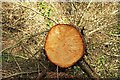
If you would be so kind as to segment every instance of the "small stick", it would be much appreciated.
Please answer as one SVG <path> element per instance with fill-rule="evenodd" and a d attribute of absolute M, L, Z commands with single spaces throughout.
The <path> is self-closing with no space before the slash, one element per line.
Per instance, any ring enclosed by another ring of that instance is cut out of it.
<path fill-rule="evenodd" d="M 39 71 L 34 71 L 32 72 L 23 72 L 17 73 L 7 76 L 6 76 L 1 79 L 5 80 L 9 78 L 14 77 L 21 75 L 24 75 L 36 73 Z"/>
<path fill-rule="evenodd" d="M 14 56 L 12 55 L 14 60 L 20 71 L 22 71 L 22 70 L 19 64 Z"/>
<path fill-rule="evenodd" d="M 40 73 L 38 73 L 38 76 L 36 80 L 41 80 L 46 76 L 46 72 L 48 71 L 45 70 Z"/>
<path fill-rule="evenodd" d="M 108 27 L 108 26 L 113 24 L 117 22 L 112 22 L 114 23 L 111 23 L 107 25 L 103 26 L 103 25 L 98 28 L 97 28 L 94 30 L 88 33 L 87 36 L 89 36 L 94 33 L 104 28 Z"/>

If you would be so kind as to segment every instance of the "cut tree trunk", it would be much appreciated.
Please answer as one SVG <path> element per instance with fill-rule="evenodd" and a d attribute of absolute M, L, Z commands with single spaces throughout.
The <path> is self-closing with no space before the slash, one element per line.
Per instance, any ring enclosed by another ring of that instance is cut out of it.
<path fill-rule="evenodd" d="M 86 51 L 84 42 L 83 37 L 81 34 L 74 26 L 66 24 L 59 24 L 54 26 L 53 26 L 49 32 L 48 33 L 47 38 L 46 36 L 45 49 L 46 53 L 49 60 L 56 65 L 63 68 L 66 68 L 71 66 L 78 61 L 81 68 L 88 76 L 89 77 L 91 78 L 88 78 L 94 80 L 98 80 L 100 79 L 98 75 L 95 72 L 89 65 L 85 60 L 86 59 L 82 58 L 84 54 Z"/>
<path fill-rule="evenodd" d="M 73 65 L 75 63 L 81 58 L 82 58 L 82 57 L 84 53 L 84 46 L 82 36 L 79 32 L 74 26 L 65 24 L 60 24 L 56 25 L 53 27 L 51 29 L 48 33 L 45 44 L 45 50 L 49 60 L 60 67 L 65 68 L 69 67 Z"/>

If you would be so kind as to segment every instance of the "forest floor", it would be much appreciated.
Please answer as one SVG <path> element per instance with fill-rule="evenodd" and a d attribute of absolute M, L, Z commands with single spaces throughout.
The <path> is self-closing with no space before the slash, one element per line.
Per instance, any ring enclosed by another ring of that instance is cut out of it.
<path fill-rule="evenodd" d="M 92 2 L 84 3 L 86 2 L 78 3 L 80 2 L 74 3 L 76 2 L 66 3 L 59 2 L 51 3 L 42 2 L 32 3 L 33 2 L 25 3 L 21 3 L 23 2 L 18 3 L 4 2 L 3 1 L 1 9 L 2 15 L 2 48 L 1 53 L 2 51 L 2 56 L 0 56 L 2 64 L 2 68 L 1 72 L 3 77 L 7 77 L 14 74 L 24 72 L 35 72 L 34 76 L 30 74 L 25 75 L 21 75 L 18 77 L 25 77 L 30 78 L 32 79 L 37 77 L 38 73 L 36 72 L 43 71 L 46 67 L 49 69 L 46 77 L 58 77 L 57 74 L 57 66 L 53 65 L 46 57 L 43 50 L 45 39 L 47 32 L 46 30 L 49 30 L 53 25 L 58 24 L 70 24 L 74 25 L 81 30 L 84 26 L 84 34 L 85 42 L 87 50 L 86 56 L 84 56 L 84 57 L 88 63 L 95 71 L 101 78 L 115 78 L 120 77 L 120 44 L 120 14 L 119 10 L 120 8 L 120 4 L 117 2 L 112 2 L 106 3 L 102 2 L 96 3 Z M 66 69 L 62 69 L 60 68 L 58 69 L 59 73 L 59 77 L 63 76 L 64 74 L 64 77 L 82 77 L 87 75 L 83 72 L 78 64 L 76 64 Z"/>

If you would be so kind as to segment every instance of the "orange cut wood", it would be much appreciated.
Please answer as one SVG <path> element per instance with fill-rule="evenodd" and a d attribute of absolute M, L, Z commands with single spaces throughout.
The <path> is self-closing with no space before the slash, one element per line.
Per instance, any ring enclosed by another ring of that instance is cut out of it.
<path fill-rule="evenodd" d="M 59 67 L 66 68 L 71 66 L 75 63 L 83 56 L 84 50 L 84 45 L 83 41 L 82 36 L 79 32 L 74 26 L 66 24 L 59 24 L 54 26 L 53 26 L 49 32 L 48 33 L 47 38 L 46 36 L 45 49 L 46 53 L 49 60 L 53 63 L 59 66 Z"/>

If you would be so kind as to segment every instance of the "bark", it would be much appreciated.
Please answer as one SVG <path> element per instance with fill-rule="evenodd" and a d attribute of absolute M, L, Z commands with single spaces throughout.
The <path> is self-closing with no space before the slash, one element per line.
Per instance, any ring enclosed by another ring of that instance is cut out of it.
<path fill-rule="evenodd" d="M 87 75 L 91 80 L 99 80 L 99 77 L 96 73 L 85 60 L 84 58 L 80 61 L 79 62 L 81 68 Z"/>

